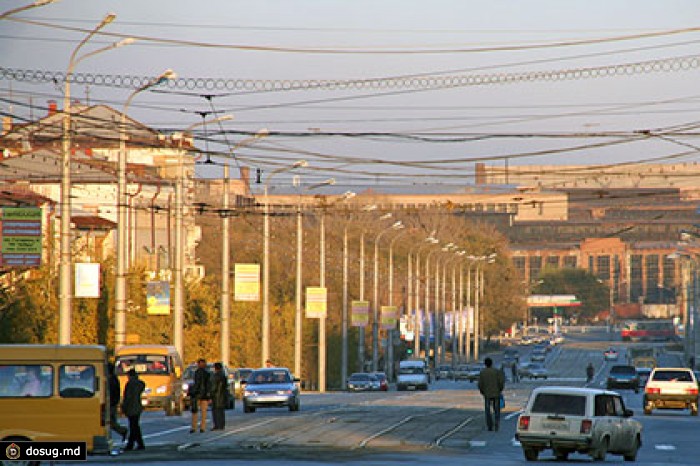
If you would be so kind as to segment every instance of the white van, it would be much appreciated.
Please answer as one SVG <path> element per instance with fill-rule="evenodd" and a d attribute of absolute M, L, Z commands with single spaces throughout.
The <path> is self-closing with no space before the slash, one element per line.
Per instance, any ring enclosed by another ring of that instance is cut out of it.
<path fill-rule="evenodd" d="M 399 391 L 409 389 L 413 390 L 418 389 L 427 390 L 429 385 L 429 376 L 427 367 L 425 361 L 421 360 L 405 360 L 399 362 L 399 369 L 397 377 L 397 390 Z"/>

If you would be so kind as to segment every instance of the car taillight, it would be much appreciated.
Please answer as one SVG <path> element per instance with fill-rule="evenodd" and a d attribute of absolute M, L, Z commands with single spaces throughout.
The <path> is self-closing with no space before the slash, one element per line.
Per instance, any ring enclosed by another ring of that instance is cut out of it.
<path fill-rule="evenodd" d="M 661 389 L 657 387 L 647 387 L 644 391 L 648 394 L 659 394 L 661 393 Z"/>
<path fill-rule="evenodd" d="M 698 389 L 696 388 L 688 388 L 687 390 L 686 388 L 686 393 L 693 395 L 698 395 Z"/>
<path fill-rule="evenodd" d="M 582 434 L 588 434 L 591 432 L 592 426 L 592 421 L 587 419 L 583 419 L 581 423 L 580 432 Z"/>
<path fill-rule="evenodd" d="M 520 416 L 519 421 L 519 427 L 518 425 L 519 430 L 529 430 L 530 418 L 529 416 Z"/>

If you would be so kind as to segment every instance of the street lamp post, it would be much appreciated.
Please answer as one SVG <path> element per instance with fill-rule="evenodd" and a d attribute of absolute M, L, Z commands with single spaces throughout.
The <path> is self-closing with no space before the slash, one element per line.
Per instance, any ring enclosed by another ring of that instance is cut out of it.
<path fill-rule="evenodd" d="M 72 299 L 73 295 L 72 284 L 71 228 L 71 213 L 72 209 L 71 200 L 71 99 L 70 86 L 73 73 L 78 63 L 89 57 L 121 45 L 126 45 L 127 41 L 122 41 L 86 54 L 81 57 L 77 57 L 78 52 L 98 31 L 110 23 L 116 18 L 116 14 L 111 13 L 106 15 L 100 23 L 88 33 L 86 37 L 74 48 L 70 57 L 64 83 L 63 115 L 62 122 L 62 172 L 60 192 L 61 219 L 60 224 L 59 291 L 59 319 L 58 340 L 59 344 L 66 345 L 71 343 Z M 3 17 L 9 16 L 25 8 L 4 13 Z"/>
<path fill-rule="evenodd" d="M 230 303 L 231 299 L 230 294 L 230 218 L 229 214 L 230 200 L 230 167 L 227 159 L 224 165 L 223 178 L 222 201 L 222 252 L 221 303 L 221 361 L 224 366 L 228 366 L 230 358 Z M 230 151 L 232 155 L 240 148 L 253 143 L 266 136 L 270 133 L 264 127 L 251 137 L 246 138 L 233 146 Z M 225 115 L 215 119 L 211 122 L 219 122 L 232 119 L 233 115 Z"/>
<path fill-rule="evenodd" d="M 379 346 L 378 342 L 379 334 L 379 324 L 378 320 L 379 316 L 379 293 L 378 286 L 379 264 L 378 256 L 379 254 L 379 242 L 384 233 L 404 227 L 401 221 L 397 221 L 389 227 L 380 232 L 375 239 L 374 246 L 374 288 L 373 311 L 373 324 L 372 328 L 373 332 L 373 338 L 372 347 L 373 351 L 372 358 L 372 369 L 375 373 L 378 369 L 378 358 Z"/>
<path fill-rule="evenodd" d="M 38 0 L 32 3 L 6 11 L 0 14 L 0 21 L 8 17 L 27 10 L 46 5 L 52 3 L 56 2 L 58 0 Z"/>
<path fill-rule="evenodd" d="M 126 344 L 126 313 L 128 294 L 126 277 L 128 268 L 127 259 L 128 255 L 127 226 L 127 186 L 126 177 L 128 158 L 126 143 L 127 137 L 126 131 L 128 111 L 132 101 L 138 94 L 169 79 L 174 79 L 175 75 L 170 69 L 131 92 L 124 105 L 120 120 L 120 139 L 117 174 L 118 176 L 117 197 L 117 258 L 115 282 L 115 349 Z"/>
<path fill-rule="evenodd" d="M 413 301 L 414 311 L 414 353 L 417 358 L 420 354 L 420 349 L 421 345 L 420 340 L 420 327 L 426 328 L 424 324 L 424 317 L 426 310 L 421 316 L 419 321 L 420 291 L 420 254 L 423 248 L 440 243 L 438 239 L 434 238 L 435 232 L 434 230 L 424 241 L 428 244 L 419 245 L 414 249 L 417 249 L 415 256 L 415 267 L 414 280 L 415 284 L 413 293 L 415 298 Z M 411 269 L 411 254 L 409 254 L 409 272 Z M 428 340 L 426 340 L 425 348 L 428 353 Z"/>
<path fill-rule="evenodd" d="M 269 332 L 270 328 L 269 309 L 269 199 L 268 195 L 269 183 L 274 175 L 298 168 L 306 167 L 308 164 L 306 160 L 298 160 L 290 166 L 281 167 L 274 170 L 268 176 L 264 184 L 264 203 L 263 226 L 264 230 L 263 235 L 263 292 L 262 315 L 262 338 L 261 361 L 261 367 L 264 367 L 266 362 L 269 358 Z"/>
<path fill-rule="evenodd" d="M 389 294 L 388 305 L 393 307 L 393 247 L 395 242 L 404 234 L 409 230 L 404 230 L 391 239 L 389 249 L 389 281 L 388 292 Z M 393 380 L 393 362 L 394 356 L 393 352 L 394 336 L 394 329 L 388 329 L 387 333 L 386 370 L 387 376 L 389 380 Z"/>

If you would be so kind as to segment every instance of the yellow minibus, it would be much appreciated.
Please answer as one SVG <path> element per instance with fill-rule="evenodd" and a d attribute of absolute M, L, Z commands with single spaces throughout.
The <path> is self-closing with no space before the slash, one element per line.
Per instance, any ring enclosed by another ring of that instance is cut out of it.
<path fill-rule="evenodd" d="M 111 447 L 109 428 L 109 406 L 105 347 L 100 346 L 4 344 L 0 346 L 0 441 L 75 441 L 86 442 L 88 453 L 108 453 Z"/>
<path fill-rule="evenodd" d="M 125 386 L 128 378 L 127 374 L 130 369 L 135 369 L 141 379 L 146 385 L 146 390 L 141 400 L 145 410 L 163 409 L 168 416 L 181 415 L 184 403 L 182 383 L 183 365 L 179 354 L 174 346 L 162 345 L 130 345 L 117 348 L 115 355 L 115 368 L 121 387 Z"/>

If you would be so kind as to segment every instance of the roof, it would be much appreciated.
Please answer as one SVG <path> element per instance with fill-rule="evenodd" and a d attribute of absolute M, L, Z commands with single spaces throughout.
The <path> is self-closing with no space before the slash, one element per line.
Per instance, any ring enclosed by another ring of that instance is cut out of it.
<path fill-rule="evenodd" d="M 561 394 L 582 395 L 595 394 L 608 393 L 612 393 L 614 392 L 598 388 L 577 387 L 557 386 L 544 386 L 533 389 L 533 394 L 537 393 L 546 392 Z"/>

